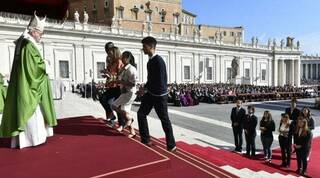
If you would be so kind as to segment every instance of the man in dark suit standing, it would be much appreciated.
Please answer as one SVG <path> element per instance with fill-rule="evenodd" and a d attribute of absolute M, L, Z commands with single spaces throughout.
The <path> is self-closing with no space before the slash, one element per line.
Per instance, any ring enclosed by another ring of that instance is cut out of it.
<path fill-rule="evenodd" d="M 243 122 L 246 116 L 246 111 L 240 106 L 242 106 L 242 102 L 241 100 L 237 100 L 236 103 L 236 107 L 232 108 L 231 115 L 232 127 L 234 136 L 235 146 L 235 151 L 237 152 L 241 152 L 242 150 L 242 146 L 243 138 L 242 133 L 243 135 Z"/>
<path fill-rule="evenodd" d="M 143 95 L 141 100 L 141 104 L 137 114 L 138 118 L 139 130 L 141 138 L 141 142 L 146 145 L 151 146 L 149 131 L 148 127 L 147 116 L 154 107 L 157 114 L 161 122 L 166 137 L 167 149 L 172 152 L 176 151 L 176 146 L 171 123 L 169 119 L 168 113 L 167 102 L 168 98 L 167 83 L 167 75 L 166 66 L 164 61 L 161 56 L 155 54 L 155 51 L 157 42 L 155 38 L 151 37 L 147 37 L 142 40 L 143 48 L 144 53 L 149 56 L 149 60 L 147 64 L 147 70 L 148 74 L 147 81 L 144 87 L 141 87 L 138 92 L 139 96 Z"/>
<path fill-rule="evenodd" d="M 297 107 L 297 102 L 296 98 L 292 98 L 291 102 L 291 106 L 290 107 L 285 109 L 285 114 L 288 114 L 290 119 L 291 120 L 295 122 L 296 122 L 296 121 L 298 117 L 301 113 L 301 112 Z"/>
<path fill-rule="evenodd" d="M 258 118 L 254 115 L 255 111 L 255 107 L 253 106 L 248 106 L 247 109 L 248 114 L 246 116 L 244 122 L 243 120 L 243 125 L 245 133 L 246 145 L 246 155 L 249 156 L 255 156 L 256 148 L 255 144 L 256 132 L 256 127 L 258 122 Z"/>

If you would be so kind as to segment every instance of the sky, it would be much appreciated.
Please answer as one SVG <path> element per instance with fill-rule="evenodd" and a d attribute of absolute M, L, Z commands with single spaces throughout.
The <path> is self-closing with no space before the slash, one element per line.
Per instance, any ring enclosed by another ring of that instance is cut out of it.
<path fill-rule="evenodd" d="M 269 38 L 276 38 L 279 45 L 280 40 L 284 39 L 288 36 L 295 38 L 295 42 L 300 41 L 301 50 L 305 52 L 303 54 L 312 55 L 320 54 L 320 0 L 182 0 L 182 5 L 184 9 L 197 15 L 196 24 L 203 24 L 232 27 L 240 26 L 244 27 L 245 42 L 250 42 L 253 36 L 258 37 L 259 43 L 266 44 Z"/>

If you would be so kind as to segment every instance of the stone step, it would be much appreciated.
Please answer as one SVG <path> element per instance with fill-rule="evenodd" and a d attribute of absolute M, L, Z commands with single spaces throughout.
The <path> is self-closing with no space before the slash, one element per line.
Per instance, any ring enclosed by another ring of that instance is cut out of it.
<path fill-rule="evenodd" d="M 228 165 L 225 166 L 221 166 L 220 168 L 233 174 L 240 177 L 241 178 L 249 178 L 247 177 L 254 178 L 298 178 L 292 175 L 285 175 L 278 173 L 269 173 L 265 171 L 261 171 L 257 172 L 251 170 L 247 168 L 240 169 L 240 170 Z"/>
<path fill-rule="evenodd" d="M 243 178 L 243 176 L 241 176 L 241 174 L 240 170 L 237 169 L 233 167 L 227 165 L 225 166 L 219 167 L 222 169 L 228 172 L 240 177 L 241 178 Z"/>

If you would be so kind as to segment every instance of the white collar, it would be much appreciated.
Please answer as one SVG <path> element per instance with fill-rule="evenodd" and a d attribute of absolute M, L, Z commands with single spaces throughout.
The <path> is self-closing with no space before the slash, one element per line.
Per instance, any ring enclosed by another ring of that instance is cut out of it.
<path fill-rule="evenodd" d="M 28 33 L 24 33 L 23 35 L 25 39 L 29 40 L 30 41 L 35 45 L 39 52 L 40 52 L 40 43 L 37 43 L 33 37 Z"/>
<path fill-rule="evenodd" d="M 33 43 L 34 45 L 38 45 L 40 43 L 37 43 L 33 37 L 28 33 L 24 33 L 23 35 L 25 39 L 27 39 Z"/>
<path fill-rule="evenodd" d="M 154 58 L 157 54 L 155 53 L 152 55 L 153 56 L 149 58 L 149 60 Z"/>

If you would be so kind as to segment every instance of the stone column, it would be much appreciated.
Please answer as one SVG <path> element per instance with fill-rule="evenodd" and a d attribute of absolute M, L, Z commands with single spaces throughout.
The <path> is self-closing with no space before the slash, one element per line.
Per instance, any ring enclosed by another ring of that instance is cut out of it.
<path fill-rule="evenodd" d="M 258 64 L 258 58 L 255 58 L 254 61 L 255 61 L 254 66 L 255 76 L 255 80 L 254 84 L 257 85 L 258 85 L 258 80 L 261 80 L 261 78 L 258 79 L 258 77 L 261 77 L 261 75 L 258 75 L 261 73 L 257 70 L 259 69 Z"/>
<path fill-rule="evenodd" d="M 278 76 L 279 78 L 278 73 L 278 69 L 279 71 L 278 66 L 278 61 L 279 60 L 275 59 L 273 61 L 273 84 L 274 86 L 278 86 L 279 85 L 278 82 Z"/>
<path fill-rule="evenodd" d="M 306 67 L 307 69 L 307 65 L 305 64 L 303 64 L 301 65 L 303 74 L 301 77 L 304 78 L 302 77 L 306 78 L 307 74 L 306 70 L 307 71 Z"/>
<path fill-rule="evenodd" d="M 310 74 L 309 78 L 312 79 L 313 79 L 313 64 L 311 62 L 310 67 Z"/>
<path fill-rule="evenodd" d="M 295 83 L 295 60 L 291 60 L 290 63 L 290 84 L 293 86 Z"/>
<path fill-rule="evenodd" d="M 310 71 L 309 66 L 309 64 L 307 62 L 306 67 L 306 79 L 308 80 L 310 78 L 309 73 L 309 69 Z"/>
<path fill-rule="evenodd" d="M 93 70 L 92 62 L 93 58 L 92 54 L 91 56 L 92 52 L 90 48 L 90 45 L 83 44 L 82 46 L 83 56 L 83 63 L 84 71 L 83 69 L 84 75 L 84 79 L 83 83 L 89 83 L 92 79 L 93 78 L 92 75 L 92 68 Z"/>
<path fill-rule="evenodd" d="M 318 79 L 318 74 L 319 72 L 318 65 L 319 64 L 315 63 L 316 67 L 316 75 L 315 79 Z"/>
<path fill-rule="evenodd" d="M 316 65 L 318 65 L 318 73 L 317 76 L 318 74 L 318 79 L 320 79 L 320 63 Z"/>
<path fill-rule="evenodd" d="M 256 81 L 258 76 L 257 77 L 256 64 L 256 59 L 254 58 L 252 58 L 252 76 L 251 83 L 252 85 L 256 85 Z"/>
<path fill-rule="evenodd" d="M 300 67 L 301 63 L 300 59 L 296 60 L 295 61 L 295 69 L 294 73 L 295 81 L 294 83 L 296 87 L 299 87 L 300 86 L 301 78 L 301 69 Z"/>
<path fill-rule="evenodd" d="M 279 59 L 279 74 L 278 72 L 279 79 L 278 77 L 279 81 L 279 85 L 281 86 L 285 85 L 286 81 L 286 68 L 285 63 L 283 59 Z"/>
<path fill-rule="evenodd" d="M 220 63 L 221 55 L 216 55 L 215 60 L 215 67 L 214 65 L 215 70 L 214 70 L 216 74 L 215 75 L 215 81 L 216 83 L 220 83 L 221 81 L 221 68 Z"/>
<path fill-rule="evenodd" d="M 268 62 L 268 86 L 271 86 L 273 83 L 272 72 L 273 74 L 272 60 L 273 59 L 269 59 Z"/>
<path fill-rule="evenodd" d="M 53 79 L 57 78 L 56 75 L 57 72 L 56 65 L 54 58 L 54 50 L 53 46 L 51 42 L 44 42 L 43 45 L 42 49 L 43 55 L 43 59 L 44 59 L 49 62 L 46 62 L 46 71 L 49 77 L 49 79 Z"/>

